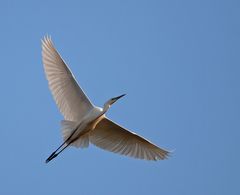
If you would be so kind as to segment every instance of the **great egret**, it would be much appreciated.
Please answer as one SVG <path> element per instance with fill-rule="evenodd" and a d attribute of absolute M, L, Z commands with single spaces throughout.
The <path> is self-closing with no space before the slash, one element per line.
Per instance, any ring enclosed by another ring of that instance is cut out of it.
<path fill-rule="evenodd" d="M 79 148 L 79 147 L 83 148 L 88 147 L 89 142 L 103 149 L 124 155 L 141 159 L 152 160 L 161 160 L 166 158 L 170 152 L 161 148 L 160 148 L 144 138 L 134 133 L 129 131 L 107 118 L 105 114 L 113 103 L 114 103 L 126 94 L 111 99 L 106 102 L 102 108 L 94 106 L 90 101 L 78 84 L 69 68 L 55 48 L 50 37 L 44 37 L 42 41 L 42 58 L 46 76 L 48 81 L 49 87 L 55 100 L 57 105 L 65 119 L 61 122 L 63 139 L 63 144 L 61 145 L 46 159 L 46 164 L 54 158 L 70 145 Z"/>

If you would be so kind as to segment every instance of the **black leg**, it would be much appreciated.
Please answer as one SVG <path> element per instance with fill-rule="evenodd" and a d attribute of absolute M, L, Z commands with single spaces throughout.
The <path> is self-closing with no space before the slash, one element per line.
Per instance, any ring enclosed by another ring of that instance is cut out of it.
<path fill-rule="evenodd" d="M 61 148 L 60 152 L 57 153 L 57 152 L 61 147 L 62 149 L 62 145 L 63 147 L 65 143 L 66 144 L 71 138 L 74 134 L 78 128 L 78 126 L 72 133 L 59 147 L 47 158 L 45 162 L 47 163 L 53 159 L 54 158 L 60 153 L 68 146 L 74 141 L 76 140 L 71 141 L 69 144 L 67 144 L 62 150 Z"/>
<path fill-rule="evenodd" d="M 78 139 L 79 138 L 73 140 L 64 147 L 57 153 L 56 152 L 58 151 L 56 151 L 50 155 L 46 161 L 44 162 L 48 163 L 49 162 L 56 157 L 62 152 L 72 143 Z"/>

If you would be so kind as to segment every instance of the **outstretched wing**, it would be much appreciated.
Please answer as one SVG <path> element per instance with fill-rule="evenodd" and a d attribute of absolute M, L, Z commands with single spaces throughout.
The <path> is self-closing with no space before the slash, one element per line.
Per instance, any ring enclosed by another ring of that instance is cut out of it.
<path fill-rule="evenodd" d="M 131 132 L 116 124 L 112 121 L 106 118 L 101 120 L 93 131 L 91 131 L 90 138 L 91 143 L 105 150 L 136 158 L 148 160 L 162 160 L 168 157 L 169 152 L 166 150 L 160 148 L 149 141 L 143 138 L 132 132 Z"/>
<path fill-rule="evenodd" d="M 92 104 L 78 84 L 75 79 L 69 68 L 55 48 L 52 41 L 49 37 L 45 37 L 42 41 L 42 56 L 45 73 L 48 81 L 49 87 L 55 100 L 57 105 L 61 112 L 64 116 L 65 120 L 75 121 L 79 121 L 93 106 Z"/>

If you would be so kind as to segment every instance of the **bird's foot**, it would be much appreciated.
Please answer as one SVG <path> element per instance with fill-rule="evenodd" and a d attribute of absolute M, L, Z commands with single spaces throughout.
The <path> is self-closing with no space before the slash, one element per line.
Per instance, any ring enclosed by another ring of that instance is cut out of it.
<path fill-rule="evenodd" d="M 45 162 L 48 163 L 49 162 L 56 157 L 57 157 L 58 154 L 55 152 L 53 152 L 46 160 Z"/>

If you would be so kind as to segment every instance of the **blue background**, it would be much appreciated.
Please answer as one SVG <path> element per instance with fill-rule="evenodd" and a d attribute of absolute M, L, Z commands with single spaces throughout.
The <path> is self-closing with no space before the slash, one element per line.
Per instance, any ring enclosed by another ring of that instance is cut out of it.
<path fill-rule="evenodd" d="M 106 195 L 139 194 L 176 194 L 187 195 L 218 194 L 240 194 L 239 182 L 240 178 L 239 140 L 240 136 L 240 94 L 239 90 L 240 78 L 240 3 L 236 0 L 215 1 L 211 0 L 193 1 L 187 0 L 155 1 L 50 1 L 0 1 L 0 62 L 1 70 L 0 85 L 1 91 L 0 170 L 0 194 L 102 194 Z M 51 35 L 56 47 L 71 68 L 81 86 L 96 105 L 101 106 L 110 98 L 124 93 L 128 94 L 109 110 L 108 117 L 143 136 L 160 146 L 175 151 L 168 160 L 155 162 L 142 161 L 106 152 L 91 145 L 88 149 L 80 150 L 71 147 L 49 164 L 43 163 L 49 154 L 62 142 L 59 122 L 63 119 L 57 108 L 48 88 L 43 69 L 41 58 L 41 38 L 47 34 Z"/>

